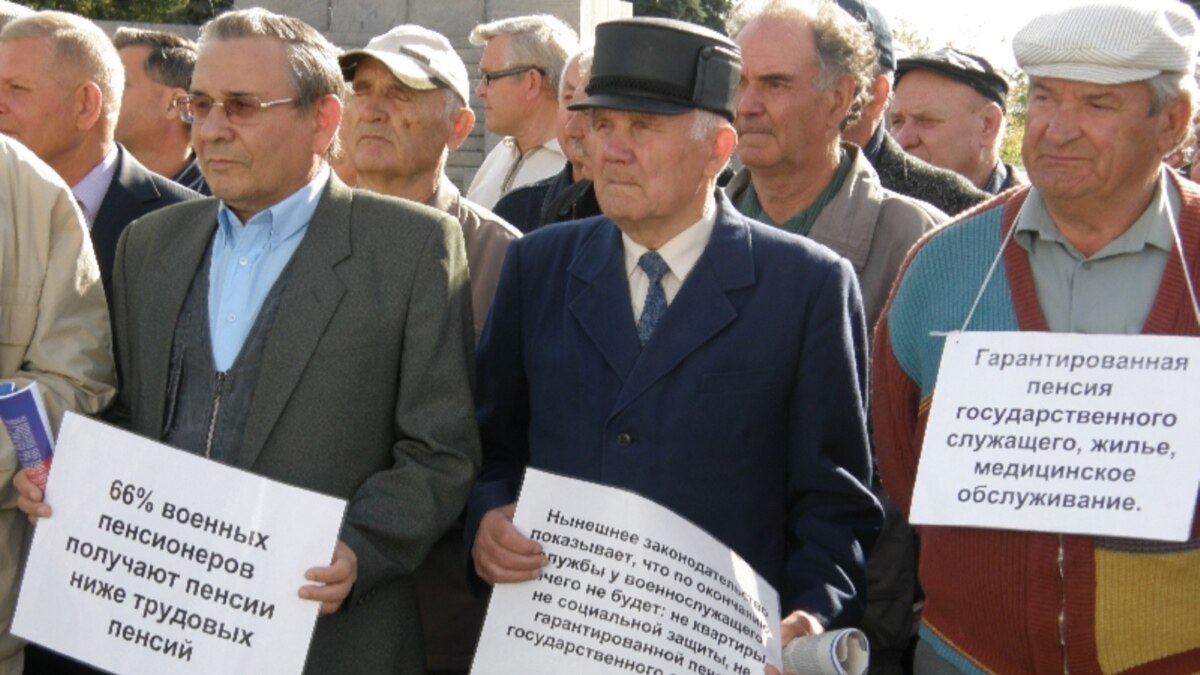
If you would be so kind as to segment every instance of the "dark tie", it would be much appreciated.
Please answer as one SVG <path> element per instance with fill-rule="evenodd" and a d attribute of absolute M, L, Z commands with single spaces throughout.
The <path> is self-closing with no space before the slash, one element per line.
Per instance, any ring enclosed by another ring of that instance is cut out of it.
<path fill-rule="evenodd" d="M 658 252 L 650 251 L 641 256 L 638 261 L 638 265 L 646 274 L 649 279 L 649 284 L 643 310 L 637 325 L 638 338 L 642 346 L 646 344 L 667 308 L 666 296 L 661 281 L 669 268 Z"/>

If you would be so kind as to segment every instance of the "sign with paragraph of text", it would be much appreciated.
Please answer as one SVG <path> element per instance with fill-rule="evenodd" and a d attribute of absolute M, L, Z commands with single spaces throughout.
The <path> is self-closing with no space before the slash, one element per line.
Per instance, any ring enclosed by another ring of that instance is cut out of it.
<path fill-rule="evenodd" d="M 125 674 L 302 673 L 319 605 L 298 597 L 306 569 L 330 563 L 346 502 L 276 482 L 177 450 L 69 412 L 59 435 L 45 500 L 54 513 L 37 524 L 13 624 L 14 634 L 104 669 Z"/>
<path fill-rule="evenodd" d="M 513 522 L 517 529 L 541 544 L 548 561 L 539 580 L 495 586 L 472 669 L 472 675 L 529 675 L 705 672 L 761 675 L 765 662 L 780 667 L 779 600 L 776 591 L 735 553 L 695 525 L 654 502 L 624 490 L 528 468 Z"/>
<path fill-rule="evenodd" d="M 964 526 L 1175 541 L 1188 540 L 1200 482 L 1200 339 L 1190 337 L 1019 332 L 957 332 L 947 335 L 914 490 L 910 521 L 917 524 Z"/>

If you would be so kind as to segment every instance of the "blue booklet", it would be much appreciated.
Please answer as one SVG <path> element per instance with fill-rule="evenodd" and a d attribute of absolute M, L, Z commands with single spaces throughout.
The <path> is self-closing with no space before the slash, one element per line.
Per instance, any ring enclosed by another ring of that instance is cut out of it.
<path fill-rule="evenodd" d="M 0 418 L 15 447 L 17 456 L 22 467 L 30 470 L 30 478 L 44 491 L 49 472 L 54 446 L 53 437 L 37 383 L 33 382 L 18 390 L 12 381 L 0 382 Z"/>

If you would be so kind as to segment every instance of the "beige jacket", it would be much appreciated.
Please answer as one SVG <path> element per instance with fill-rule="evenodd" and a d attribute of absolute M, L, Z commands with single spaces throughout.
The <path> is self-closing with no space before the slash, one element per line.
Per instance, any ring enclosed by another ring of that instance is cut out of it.
<path fill-rule="evenodd" d="M 19 387 L 37 380 L 55 433 L 66 410 L 95 414 L 107 406 L 116 394 L 109 317 L 94 255 L 80 212 L 68 188 L 53 170 L 20 144 L 0 135 L 0 379 L 13 379 Z M 20 674 L 23 668 L 22 642 L 9 632 L 17 591 L 18 570 L 26 520 L 17 509 L 12 477 L 19 467 L 13 446 L 6 433 L 0 433 L 0 675 Z"/>

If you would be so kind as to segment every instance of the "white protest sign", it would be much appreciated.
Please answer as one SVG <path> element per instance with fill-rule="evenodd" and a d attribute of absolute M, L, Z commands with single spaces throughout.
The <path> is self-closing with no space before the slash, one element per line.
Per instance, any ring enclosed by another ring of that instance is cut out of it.
<path fill-rule="evenodd" d="M 1200 481 L 1200 338 L 1016 332 L 965 332 L 947 336 L 924 441 L 911 510 L 911 521 L 917 523 L 1181 541 L 1188 539 Z"/>
<path fill-rule="evenodd" d="M 196 673 L 270 673 L 282 675 L 302 672 L 319 605 L 297 597 L 307 569 L 330 561 L 345 507 L 344 501 L 281 484 L 168 447 L 77 415 L 67 414 L 61 429 L 45 499 L 54 513 L 36 526 L 12 631 L 25 638 L 107 670 L 127 674 Z"/>
<path fill-rule="evenodd" d="M 627 491 L 528 469 L 513 522 L 518 530 L 540 542 L 550 562 L 539 580 L 515 584 L 500 584 L 494 589 L 472 669 L 473 675 L 603 674 L 699 672 L 761 675 L 765 662 L 780 667 L 778 594 L 744 560 L 698 527 L 653 502 Z"/>

